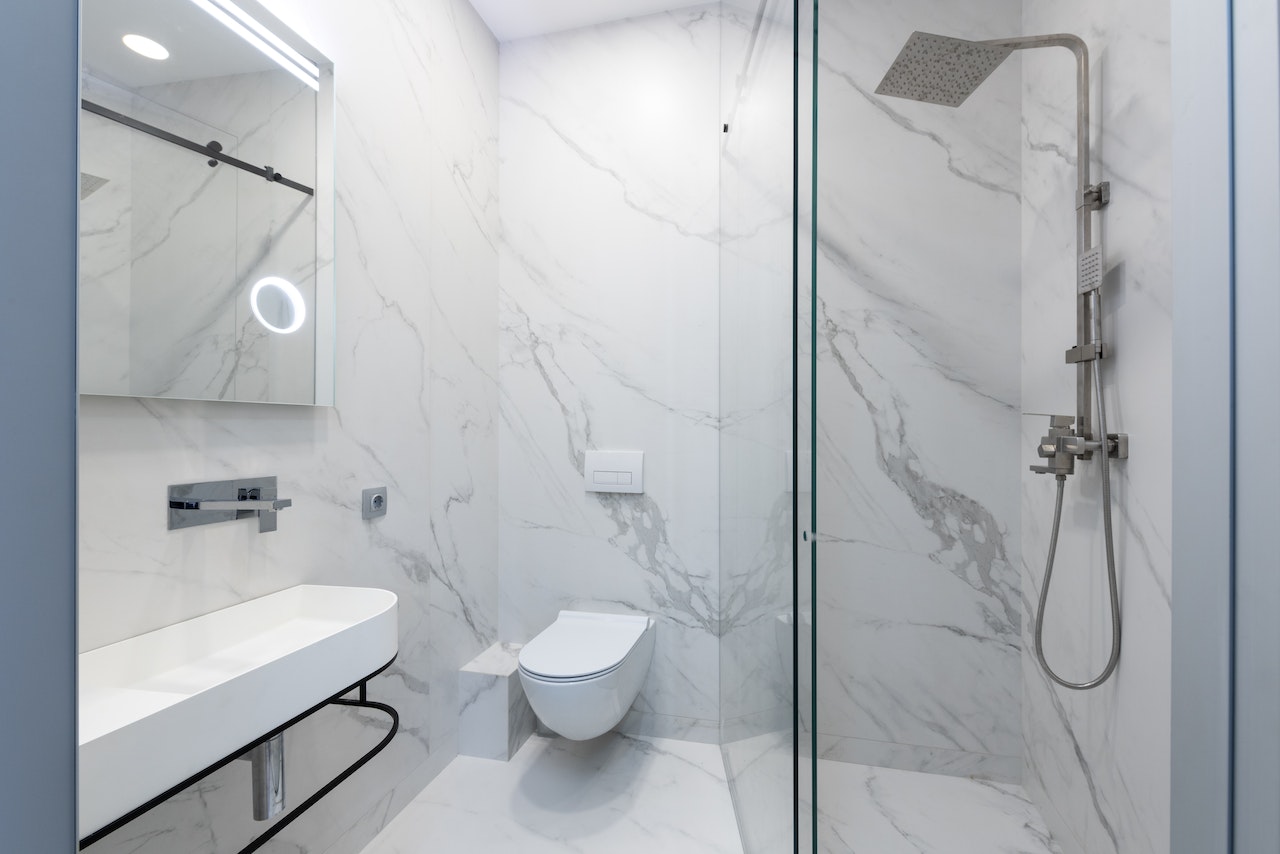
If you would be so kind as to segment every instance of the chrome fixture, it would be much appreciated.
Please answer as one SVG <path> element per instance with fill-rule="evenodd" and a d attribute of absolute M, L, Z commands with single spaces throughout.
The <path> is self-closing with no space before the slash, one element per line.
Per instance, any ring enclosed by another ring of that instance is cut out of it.
<path fill-rule="evenodd" d="M 1045 573 L 1035 621 L 1035 648 L 1038 660 L 1051 679 L 1063 687 L 1078 690 L 1094 688 L 1107 680 L 1119 661 L 1121 631 L 1113 537 L 1110 460 L 1128 457 L 1128 435 L 1108 433 L 1099 366 L 1106 353 L 1101 327 L 1101 296 L 1104 268 L 1102 247 L 1094 244 L 1092 214 L 1110 204 L 1110 182 L 1090 183 L 1089 53 L 1085 41 L 1069 33 L 983 41 L 973 41 L 915 31 L 908 40 L 877 89 L 877 94 L 958 108 L 1013 51 L 1059 46 L 1072 51 L 1077 61 L 1077 190 L 1075 198 L 1077 245 L 1077 344 L 1066 352 L 1066 362 L 1077 367 L 1076 417 L 1064 416 L 1050 416 L 1050 429 L 1036 451 L 1050 464 L 1031 467 L 1033 472 L 1054 475 L 1057 481 L 1057 495 Z M 1074 472 L 1075 459 L 1090 460 L 1097 454 L 1101 465 L 1104 531 L 1113 643 L 1107 664 L 1098 677 L 1079 683 L 1063 679 L 1049 665 L 1043 653 L 1043 624 L 1060 526 L 1065 479 Z M 1093 425 L 1091 387 L 1097 404 L 1097 432 Z"/>
<path fill-rule="evenodd" d="M 255 821 L 267 821 L 285 810 L 284 756 L 284 733 L 279 733 L 247 751 L 239 758 L 251 762 L 253 817 Z"/>
<path fill-rule="evenodd" d="M 256 516 L 259 523 L 259 532 L 277 531 L 277 512 L 292 505 L 292 500 L 278 498 L 277 477 L 268 477 L 171 485 L 168 489 L 168 529 L 173 530 Z"/>

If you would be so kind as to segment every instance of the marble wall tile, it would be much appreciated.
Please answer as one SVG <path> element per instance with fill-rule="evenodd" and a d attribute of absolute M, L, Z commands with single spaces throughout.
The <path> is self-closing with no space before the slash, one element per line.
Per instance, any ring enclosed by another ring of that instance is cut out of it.
<path fill-rule="evenodd" d="M 794 603 L 793 599 L 792 388 L 793 289 L 792 104 L 795 23 L 793 6 L 773 0 L 730 0 L 721 4 L 721 101 L 726 131 L 722 134 L 720 174 L 720 415 L 720 709 L 722 749 L 745 852 L 774 852 L 790 844 L 794 821 L 788 781 L 793 758 Z"/>
<path fill-rule="evenodd" d="M 819 734 L 818 739 L 819 759 L 895 769 L 910 768 L 920 772 L 1009 783 L 1022 780 L 1023 761 L 1021 756 L 996 755 L 960 750 L 950 750 Z"/>
<path fill-rule="evenodd" d="M 430 479 L 432 571 L 429 581 L 433 737 L 446 752 L 452 752 L 452 727 L 456 725 L 456 669 L 498 639 L 498 442 L 499 405 L 497 316 L 498 312 L 498 46 L 466 0 L 434 0 L 420 14 L 417 25 L 432 36 L 432 111 L 439 117 L 432 125 L 431 261 L 429 378 L 431 401 Z"/>
<path fill-rule="evenodd" d="M 823 745 L 880 745 L 859 755 L 908 769 L 966 773 L 977 766 L 1003 778 L 1020 752 L 1020 600 L 1018 571 L 1019 285 L 1019 79 L 1016 59 L 999 69 L 963 108 L 953 110 L 873 94 L 909 34 L 917 29 L 973 38 L 992 38 L 1019 31 L 1021 8 L 1016 2 L 947 4 L 920 1 L 823 5 L 819 22 L 817 345 L 817 528 L 824 538 L 818 547 L 815 604 L 818 635 L 817 730 Z"/>
<path fill-rule="evenodd" d="M 644 687 L 624 727 L 658 734 L 713 732 L 718 725 L 717 354 L 719 74 L 719 25 L 714 5 L 503 44 L 501 62 L 501 439 L 501 638 L 525 643 L 552 622 L 560 608 L 643 612 L 657 619 L 656 649 Z M 588 449 L 645 450 L 645 494 L 586 493 L 582 482 L 583 454 Z"/>
<path fill-rule="evenodd" d="M 729 126 L 721 145 L 720 353 L 720 585 L 722 636 L 721 693 L 722 717 L 726 722 L 791 704 L 791 651 L 790 622 L 780 634 L 778 619 L 791 616 L 792 474 L 792 203 L 790 95 L 794 27 L 790 9 L 765 1 L 759 4 L 723 3 L 721 51 L 723 113 Z"/>
<path fill-rule="evenodd" d="M 270 9 L 334 60 L 337 71 L 338 295 L 337 405 L 330 409 L 92 397 L 82 399 L 80 430 L 80 631 L 85 650 L 302 582 L 380 586 L 399 595 L 400 651 L 395 665 L 371 683 L 370 694 L 399 708 L 403 727 L 391 746 L 272 843 L 278 850 L 354 854 L 457 753 L 457 667 L 497 640 L 497 333 L 496 104 L 497 46 L 465 0 L 409 4 L 381 0 L 359 4 L 271 0 Z M 89 851 L 222 852 L 257 830 L 249 818 L 247 785 L 235 763 Z M 272 535 L 238 523 L 166 532 L 163 499 L 166 483 L 277 474 L 282 494 L 295 500 Z M 379 717 L 328 709 L 289 733 L 290 798 L 303 797 L 386 731 Z M 390 489 L 390 513 L 366 523 L 359 518 L 360 489 L 377 484 Z"/>
<path fill-rule="evenodd" d="M 1134 443 L 1130 459 L 1113 466 L 1115 538 L 1125 632 L 1120 667 L 1106 685 L 1081 695 L 1050 684 L 1029 654 L 1024 662 L 1024 732 L 1028 786 L 1066 852 L 1165 852 L 1169 849 L 1171 525 L 1171 373 L 1172 297 L 1170 233 L 1171 165 L 1170 4 L 1156 0 L 1119 4 L 1088 2 L 1066 5 L 1039 0 L 1025 0 L 1025 32 L 1076 32 L 1090 44 L 1093 81 L 1093 180 L 1112 181 L 1113 203 L 1095 219 L 1106 251 L 1103 331 L 1113 353 L 1103 366 L 1110 431 L 1130 432 Z M 1073 342 L 1074 208 L 1075 166 L 1073 135 L 1074 82 L 1071 56 L 1064 51 L 1041 51 L 1024 58 L 1023 103 L 1023 391 L 1025 412 L 1072 412 L 1074 373 L 1064 368 L 1059 353 Z M 1061 542 L 1045 626 L 1046 654 L 1067 678 L 1090 678 L 1105 664 L 1110 645 L 1098 463 L 1081 464 L 1068 483 Z M 1023 474 L 1023 592 L 1028 612 L 1040 590 L 1053 500 L 1052 482 Z M 1044 432 L 1043 417 L 1027 415 L 1022 428 L 1024 449 Z M 1023 624 L 1027 642 L 1032 623 Z"/>
<path fill-rule="evenodd" d="M 866 850 L 884 854 L 907 854 L 922 851 L 943 851 L 966 854 L 1060 854 L 1036 808 L 1021 786 L 841 763 L 823 762 L 819 768 L 819 786 L 847 793 L 843 801 L 824 806 L 818 848 L 824 854 Z"/>

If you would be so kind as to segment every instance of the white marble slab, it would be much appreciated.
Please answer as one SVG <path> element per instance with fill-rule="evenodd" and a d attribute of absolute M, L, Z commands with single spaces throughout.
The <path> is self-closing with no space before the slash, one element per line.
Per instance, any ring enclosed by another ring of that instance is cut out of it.
<path fill-rule="evenodd" d="M 950 750 L 933 747 L 924 747 L 856 738 L 846 738 L 819 733 L 818 739 L 818 754 L 821 759 L 846 762 L 877 767 L 912 770 L 928 773 L 1012 783 L 1021 782 L 1023 770 L 1022 756 L 1002 756 L 966 750 Z"/>
<path fill-rule="evenodd" d="M 746 854 L 766 854 L 790 851 L 793 843 L 794 827 L 793 804 L 789 796 L 793 785 L 794 752 L 793 733 L 789 730 L 774 730 L 721 745 L 724 763 L 737 814 L 739 830 Z M 808 776 L 808 768 L 801 766 L 801 777 Z M 801 809 L 811 810 L 810 800 Z"/>
<path fill-rule="evenodd" d="M 608 852 L 612 854 L 647 854 L 662 850 L 687 854 L 738 854 L 742 852 L 719 751 L 715 746 L 611 733 L 586 743 L 534 736 L 508 764 L 469 757 L 458 757 L 364 849 L 364 854 L 416 854 L 427 850 L 441 854 L 563 854 L 567 852 Z"/>
<path fill-rule="evenodd" d="M 817 556 L 818 705 L 816 726 L 832 756 L 879 761 L 914 770 L 984 771 L 1007 779 L 1021 751 L 1020 627 L 1022 616 L 1018 577 L 1020 93 L 1016 59 L 999 69 L 961 110 L 877 96 L 875 89 L 910 33 L 918 29 L 972 38 L 994 38 L 1021 29 L 1019 2 L 951 3 L 910 1 L 822 5 L 819 10 L 817 358 L 817 530 L 824 535 Z M 881 746 L 858 754 L 851 745 Z"/>
<path fill-rule="evenodd" d="M 470 661 L 459 672 L 459 706 L 458 751 L 460 755 L 509 761 L 533 732 L 536 718 L 524 692 L 518 669 L 519 645 L 495 644 Z"/>
<path fill-rule="evenodd" d="M 712 7 L 653 16 L 504 44 L 501 67 L 501 401 L 501 639 L 525 643 L 553 621 L 559 609 L 624 610 L 651 615 L 659 624 L 653 663 L 625 729 L 658 734 L 713 738 L 718 722 L 718 576 L 717 401 L 719 61 L 720 28 Z M 583 454 L 588 448 L 645 450 L 645 494 L 624 496 L 583 491 Z"/>
<path fill-rule="evenodd" d="M 820 808 L 819 851 L 823 854 L 1061 854 L 1037 809 L 1021 786 L 822 760 L 818 770 L 822 804 Z"/>
<path fill-rule="evenodd" d="M 1112 355 L 1102 364 L 1110 429 L 1133 436 L 1130 459 L 1114 466 L 1115 533 L 1124 629 L 1121 665 L 1107 685 L 1084 694 L 1051 686 L 1030 655 L 1024 661 L 1025 781 L 1067 854 L 1163 854 L 1169 850 L 1171 567 L 1171 413 L 1172 295 L 1170 210 L 1172 182 L 1169 4 L 1153 0 L 1117 4 L 1094 0 L 1073 4 L 1025 0 L 1023 24 L 1027 32 L 1076 32 L 1090 44 L 1093 79 L 1093 179 L 1112 182 L 1112 204 L 1095 219 L 1105 250 L 1103 331 Z M 1060 50 L 1028 53 L 1023 64 L 1023 369 L 1025 412 L 1073 412 L 1074 372 L 1063 367 L 1060 351 L 1072 343 L 1074 310 L 1071 283 L 1074 266 L 1074 81 L 1070 54 Z M 1047 656 L 1068 679 L 1093 677 L 1106 661 L 1110 640 L 1102 538 L 1099 465 L 1085 462 L 1068 483 L 1061 541 L 1045 628 Z M 1051 481 L 1023 473 L 1023 595 L 1028 611 L 1034 605 L 1043 575 L 1053 497 Z M 1044 418 L 1023 417 L 1023 448 L 1044 433 Z M 1033 625 L 1025 621 L 1024 643 Z"/>
<path fill-rule="evenodd" d="M 721 96 L 723 123 L 719 188 L 721 204 L 719 382 L 720 598 L 720 741 L 745 850 L 753 854 L 788 850 L 794 818 L 788 779 L 792 762 L 794 607 L 792 585 L 792 347 L 794 320 L 790 283 L 792 259 L 792 95 L 795 24 L 789 4 L 721 3 Z"/>

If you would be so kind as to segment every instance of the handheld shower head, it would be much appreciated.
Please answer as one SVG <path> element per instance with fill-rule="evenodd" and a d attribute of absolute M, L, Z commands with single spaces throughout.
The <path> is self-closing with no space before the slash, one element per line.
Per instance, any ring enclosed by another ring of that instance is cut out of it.
<path fill-rule="evenodd" d="M 903 98 L 951 107 L 959 107 L 1013 51 L 1013 47 L 954 38 L 917 31 L 913 33 L 876 90 L 876 94 Z"/>

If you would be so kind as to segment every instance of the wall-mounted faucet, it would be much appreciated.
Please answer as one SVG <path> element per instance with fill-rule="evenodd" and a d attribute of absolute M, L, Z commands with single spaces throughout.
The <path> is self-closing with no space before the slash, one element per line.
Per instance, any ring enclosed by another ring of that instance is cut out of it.
<path fill-rule="evenodd" d="M 172 530 L 256 516 L 259 522 L 259 532 L 277 531 L 277 511 L 292 506 L 292 500 L 278 498 L 276 476 L 269 477 L 170 485 L 168 489 L 168 529 Z"/>

